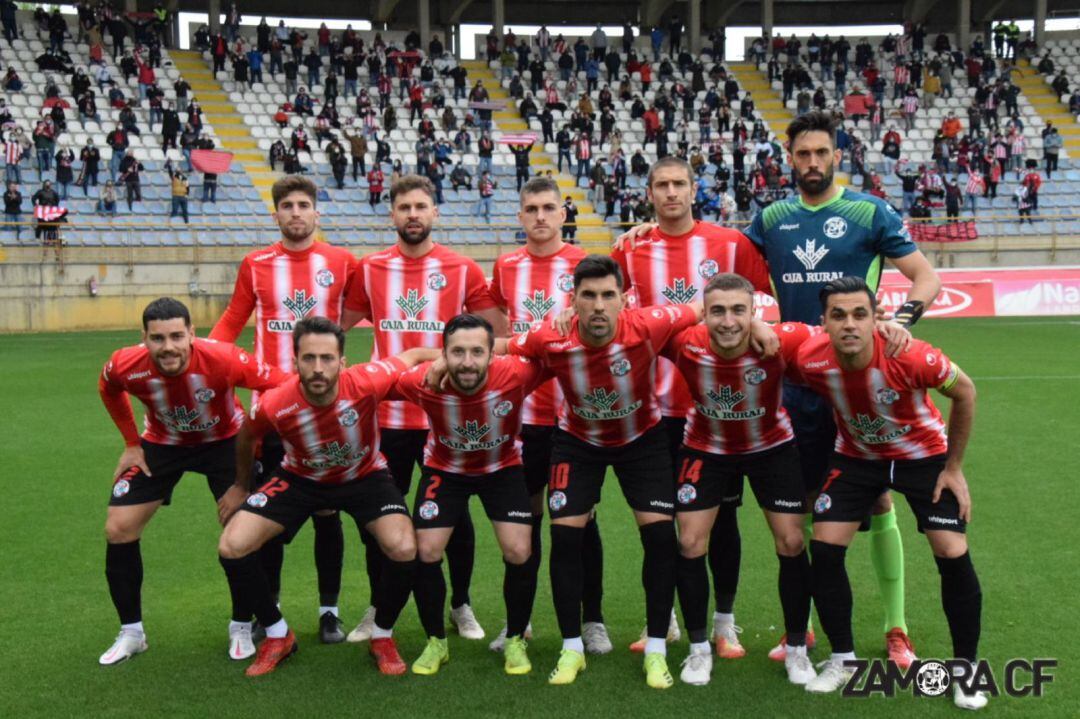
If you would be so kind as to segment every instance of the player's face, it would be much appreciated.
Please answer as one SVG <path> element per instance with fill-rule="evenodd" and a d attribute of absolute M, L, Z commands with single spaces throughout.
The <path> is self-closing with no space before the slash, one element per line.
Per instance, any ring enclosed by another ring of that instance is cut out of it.
<path fill-rule="evenodd" d="M 823 319 L 823 326 L 830 337 L 834 348 L 838 355 L 853 357 L 859 355 L 872 342 L 875 329 L 875 313 L 868 296 L 864 292 L 830 295 Z"/>
<path fill-rule="evenodd" d="M 742 350 L 748 346 L 749 342 L 751 322 L 753 317 L 753 296 L 743 290 L 713 290 L 705 296 L 705 313 L 704 320 L 709 332 L 710 338 L 717 348 L 726 351 Z"/>
<path fill-rule="evenodd" d="M 339 350 L 336 336 L 332 334 L 308 334 L 301 337 L 295 362 L 302 386 L 308 398 L 317 404 L 322 400 L 336 396 L 338 379 L 345 361 Z"/>
<path fill-rule="evenodd" d="M 693 183 L 688 173 L 682 167 L 664 167 L 655 171 L 651 183 L 647 189 L 647 195 L 656 210 L 658 217 L 665 220 L 675 221 L 683 219 L 691 213 L 693 194 Z"/>
<path fill-rule="evenodd" d="M 492 353 L 489 336 L 485 328 L 468 328 L 453 332 L 447 339 L 447 343 L 443 351 L 451 381 L 458 390 L 469 393 L 478 389 L 485 384 Z"/>
<path fill-rule="evenodd" d="M 518 213 L 518 218 L 522 225 L 528 239 L 533 242 L 542 244 L 561 237 L 561 229 L 565 220 L 566 212 L 557 194 L 549 191 L 525 195 L 521 202 L 521 207 Z"/>
<path fill-rule="evenodd" d="M 574 310 L 579 321 L 579 329 L 584 339 L 600 345 L 613 337 L 617 328 L 617 318 L 625 304 L 625 296 L 618 286 L 615 276 L 610 275 L 600 278 L 584 278 L 574 292 L 573 301 Z"/>
<path fill-rule="evenodd" d="M 438 216 L 438 209 L 432 198 L 422 190 L 411 190 L 396 197 L 391 209 L 391 217 L 400 238 L 406 243 L 412 245 L 417 245 L 422 243 L 429 237 L 435 220 Z"/>
<path fill-rule="evenodd" d="M 280 200 L 273 216 L 278 225 L 283 238 L 294 243 L 300 243 L 306 241 L 314 235 L 318 222 L 319 214 L 311 197 L 302 192 L 297 191 L 288 194 Z"/>
<path fill-rule="evenodd" d="M 177 376 L 187 369 L 190 359 L 192 343 L 194 338 L 194 330 L 181 318 L 173 318 L 165 320 L 151 320 L 143 334 L 143 341 L 149 351 L 151 359 L 161 374 L 168 376 Z"/>
<path fill-rule="evenodd" d="M 824 131 L 809 131 L 797 135 L 791 143 L 789 159 L 794 171 L 797 185 L 803 193 L 814 196 L 823 194 L 832 186 L 834 178 L 834 167 L 839 161 L 840 151 L 835 148 L 829 134 Z"/>

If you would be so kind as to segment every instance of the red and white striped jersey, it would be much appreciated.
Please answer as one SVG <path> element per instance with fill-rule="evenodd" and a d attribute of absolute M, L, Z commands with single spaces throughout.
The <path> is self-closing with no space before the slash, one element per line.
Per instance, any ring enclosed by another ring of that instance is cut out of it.
<path fill-rule="evenodd" d="M 684 304 L 640 309 L 626 309 L 621 312 L 613 341 L 602 347 L 591 347 L 582 343 L 578 329 L 578 319 L 574 318 L 569 335 L 564 337 L 545 323 L 537 323 L 526 333 L 512 337 L 508 344 L 508 353 L 535 358 L 557 378 L 565 398 L 559 409 L 559 428 L 582 440 L 601 447 L 617 447 L 629 444 L 661 421 L 661 414 L 656 394 L 657 360 L 659 353 L 673 335 L 695 324 L 697 317 L 693 309 Z"/>
<path fill-rule="evenodd" d="M 690 232 L 679 236 L 669 236 L 656 228 L 637 240 L 633 250 L 613 250 L 612 256 L 622 268 L 626 290 L 635 298 L 639 307 L 656 306 L 702 301 L 702 292 L 709 279 L 717 273 L 736 273 L 748 279 L 758 291 L 771 294 L 768 266 L 759 250 L 740 231 L 698 221 Z M 661 401 L 661 410 L 665 417 L 685 417 L 692 403 L 685 382 L 667 358 L 659 360 L 657 395 Z"/>
<path fill-rule="evenodd" d="M 792 372 L 800 376 L 803 383 L 832 402 L 838 432 L 835 449 L 842 455 L 871 460 L 901 460 L 927 458 L 947 452 L 946 426 L 927 389 L 939 387 L 954 379 L 958 370 L 940 350 L 920 340 L 914 340 L 909 350 L 895 358 L 886 358 L 883 341 L 875 336 L 873 359 L 864 370 L 846 372 L 840 368 L 829 335 L 820 335 L 805 342 L 799 351 Z"/>
<path fill-rule="evenodd" d="M 270 247 L 250 252 L 241 262 L 232 297 L 226 310 L 210 332 L 210 339 L 232 342 L 239 336 L 253 311 L 256 315 L 254 353 L 259 359 L 287 371 L 294 371 L 292 336 L 294 323 L 309 316 L 323 316 L 335 322 L 340 322 L 346 292 L 358 261 L 348 250 L 320 242 L 303 251 L 291 251 L 278 242 Z"/>
<path fill-rule="evenodd" d="M 325 407 L 312 406 L 304 396 L 298 376 L 294 376 L 282 386 L 264 394 L 251 409 L 251 429 L 256 437 L 260 438 L 273 429 L 280 435 L 286 453 L 282 466 L 289 472 L 320 483 L 337 484 L 358 479 L 387 466 L 379 450 L 379 435 L 376 413 L 378 403 L 388 394 L 396 380 L 407 368 L 400 359 L 392 357 L 386 360 L 354 365 L 340 373 L 337 400 Z"/>
<path fill-rule="evenodd" d="M 573 274 L 577 264 L 588 254 L 578 246 L 565 244 L 559 252 L 545 257 L 534 256 L 524 247 L 502 255 L 495 262 L 490 289 L 492 297 L 497 306 L 507 310 L 513 333 L 527 332 L 534 322 L 547 321 L 571 305 L 573 290 Z M 555 424 L 557 407 L 562 404 L 562 394 L 557 382 L 552 380 L 539 388 L 528 397 L 522 410 L 523 424 L 550 426 Z"/>
<path fill-rule="evenodd" d="M 684 437 L 684 446 L 703 452 L 725 455 L 747 454 L 767 450 L 794 439 L 791 421 L 782 404 L 783 377 L 787 366 L 793 362 L 799 346 L 820 329 L 800 323 L 784 323 L 774 328 L 780 340 L 780 353 L 766 361 L 751 351 L 735 359 L 724 359 L 710 347 L 708 328 L 700 324 L 683 331 L 670 340 L 663 354 L 672 360 L 681 376 L 686 380 L 693 400 Z"/>
<path fill-rule="evenodd" d="M 473 395 L 464 395 L 450 386 L 435 393 L 424 386 L 424 377 L 431 363 L 420 364 L 399 378 L 390 396 L 416 403 L 425 413 L 431 426 L 424 452 L 424 464 L 435 469 L 465 475 L 484 475 L 522 463 L 520 449 L 521 411 L 525 398 L 548 376 L 539 363 L 524 357 L 497 356 L 492 358 L 484 388 Z"/>
<path fill-rule="evenodd" d="M 238 432 L 243 421 L 244 410 L 236 400 L 234 388 L 239 386 L 258 391 L 268 390 L 286 381 L 290 375 L 271 365 L 261 362 L 234 345 L 196 338 L 192 345 L 188 368 L 181 375 L 170 377 L 160 373 L 151 358 L 148 348 L 142 344 L 117 350 L 106 364 L 99 379 L 99 390 L 102 400 L 128 445 L 137 445 L 140 439 L 128 395 L 135 397 L 145 405 L 143 439 L 151 443 L 175 446 L 192 446 L 230 438 Z"/>
<path fill-rule="evenodd" d="M 494 307 L 484 274 L 477 263 L 441 245 L 436 245 L 429 253 L 416 259 L 404 256 L 396 246 L 362 257 L 345 303 L 349 310 L 361 313 L 373 323 L 375 340 L 372 359 L 388 357 L 415 347 L 441 348 L 444 323 L 464 311 L 474 312 Z M 427 429 L 426 416 L 415 404 L 393 401 L 379 406 L 379 425 L 384 428 L 405 429 Z"/>
<path fill-rule="evenodd" d="M 5 156 L 6 164 L 13 165 L 19 164 L 22 154 L 22 147 L 20 143 L 10 139 L 5 145 Z"/>

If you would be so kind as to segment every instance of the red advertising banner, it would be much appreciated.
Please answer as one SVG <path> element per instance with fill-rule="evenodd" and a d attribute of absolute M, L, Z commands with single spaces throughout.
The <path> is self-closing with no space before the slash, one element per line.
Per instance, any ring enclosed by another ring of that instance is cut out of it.
<path fill-rule="evenodd" d="M 979 237 L 975 221 L 963 221 L 940 223 L 914 222 L 906 223 L 912 238 L 916 242 L 954 242 L 975 240 Z"/>

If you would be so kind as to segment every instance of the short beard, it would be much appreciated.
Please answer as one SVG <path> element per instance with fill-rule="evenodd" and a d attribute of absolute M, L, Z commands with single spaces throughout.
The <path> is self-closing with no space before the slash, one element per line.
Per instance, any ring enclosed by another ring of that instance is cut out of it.
<path fill-rule="evenodd" d="M 313 223 L 311 226 L 305 226 L 305 229 L 299 233 L 295 232 L 288 224 L 279 228 L 283 237 L 290 242 L 300 242 L 305 240 L 315 232 L 315 227 Z"/>
<path fill-rule="evenodd" d="M 799 188 L 804 193 L 815 196 L 820 195 L 827 191 L 832 186 L 834 179 L 834 170 L 831 165 L 826 172 L 822 173 L 822 178 L 819 180 L 806 180 L 802 173 L 796 172 L 796 181 Z"/>
<path fill-rule="evenodd" d="M 398 237 L 407 244 L 412 245 L 418 245 L 427 240 L 430 235 L 432 228 L 429 226 L 422 226 L 422 230 L 418 233 L 411 234 L 406 231 L 404 227 L 397 229 Z"/>

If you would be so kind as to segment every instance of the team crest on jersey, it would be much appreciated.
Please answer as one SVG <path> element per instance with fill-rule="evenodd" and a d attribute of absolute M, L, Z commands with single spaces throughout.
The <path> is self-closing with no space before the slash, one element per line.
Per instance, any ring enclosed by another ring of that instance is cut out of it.
<path fill-rule="evenodd" d="M 657 319 L 661 319 L 665 316 L 663 310 L 659 308 L 652 309 L 651 315 Z"/>
<path fill-rule="evenodd" d="M 261 492 L 258 492 L 248 497 L 246 501 L 249 506 L 256 508 L 262 508 L 267 504 L 268 498 L 266 494 Z"/>
<path fill-rule="evenodd" d="M 436 502 L 429 500 L 421 504 L 418 511 L 420 518 L 424 520 L 429 521 L 435 518 L 439 515 L 439 508 Z"/>
<path fill-rule="evenodd" d="M 697 495 L 696 488 L 691 484 L 682 484 L 677 493 L 677 499 L 680 504 L 687 505 L 695 501 Z"/>
<path fill-rule="evenodd" d="M 574 287 L 573 282 L 573 275 L 568 273 L 563 273 L 557 278 L 557 288 L 564 292 L 572 292 Z"/>
<path fill-rule="evenodd" d="M 891 388 L 885 387 L 877 390 L 876 395 L 876 400 L 879 404 L 890 405 L 897 401 L 900 397 L 899 393 Z"/>
<path fill-rule="evenodd" d="M 427 286 L 432 290 L 439 291 L 445 288 L 448 283 L 446 276 L 439 272 L 434 272 L 427 277 Z"/>
<path fill-rule="evenodd" d="M 937 360 L 936 356 L 932 353 L 926 353 L 926 361 L 929 366 L 933 366 L 936 364 Z"/>
<path fill-rule="evenodd" d="M 673 286 L 665 286 L 660 294 L 673 304 L 685 304 L 693 300 L 697 293 L 697 287 L 691 284 L 689 286 L 685 278 L 677 278 L 673 280 Z M 654 316 L 657 316 L 654 310 Z"/>
<path fill-rule="evenodd" d="M 831 498 L 828 494 L 822 493 L 817 498 L 814 503 L 814 512 L 817 514 L 822 514 L 826 512 L 831 508 L 832 502 Z"/>
<path fill-rule="evenodd" d="M 112 491 L 112 496 L 115 498 L 120 498 L 127 494 L 130 490 L 130 484 L 128 480 L 120 479 L 114 485 Z"/>
<path fill-rule="evenodd" d="M 719 272 L 719 266 L 717 262 L 710 258 L 701 261 L 698 266 L 698 273 L 702 278 L 707 280 L 711 278 Z"/>
<path fill-rule="evenodd" d="M 215 391 L 210 388 L 203 387 L 196 390 L 194 396 L 197 401 L 201 403 L 209 403 L 216 395 Z"/>
<path fill-rule="evenodd" d="M 623 358 L 618 360 L 617 360 L 610 365 L 610 370 L 613 375 L 617 377 L 621 377 L 626 375 L 631 371 L 632 367 L 628 359 Z"/>
<path fill-rule="evenodd" d="M 831 239 L 838 239 L 846 234 L 848 227 L 846 220 L 838 216 L 834 216 L 826 220 L 823 226 L 823 232 L 825 236 Z"/>
<path fill-rule="evenodd" d="M 504 400 L 495 405 L 492 410 L 493 415 L 500 418 L 508 416 L 513 410 L 513 403 L 508 400 Z"/>
<path fill-rule="evenodd" d="M 767 372 L 761 368 L 749 368 L 744 373 L 744 379 L 746 383 L 753 386 L 760 385 L 767 377 Z"/>
<path fill-rule="evenodd" d="M 353 408 L 349 408 L 339 416 L 339 423 L 343 426 L 348 427 L 352 427 L 358 422 L 359 418 L 358 412 Z"/>
<path fill-rule="evenodd" d="M 327 269 L 321 269 L 316 274 L 316 283 L 321 287 L 328 288 L 334 284 L 335 278 L 332 272 Z"/>
<path fill-rule="evenodd" d="M 567 498 L 564 492 L 560 491 L 555 491 L 550 494 L 549 499 L 549 508 L 553 511 L 558 511 L 567 505 Z"/>

